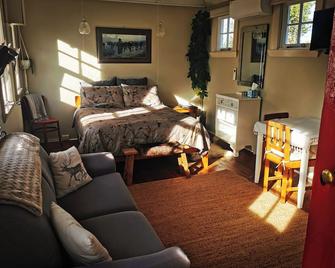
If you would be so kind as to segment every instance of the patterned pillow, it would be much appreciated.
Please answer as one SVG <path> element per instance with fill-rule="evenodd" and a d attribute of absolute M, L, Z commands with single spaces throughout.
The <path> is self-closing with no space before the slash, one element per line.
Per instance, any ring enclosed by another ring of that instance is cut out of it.
<path fill-rule="evenodd" d="M 108 260 L 112 260 L 107 250 L 92 233 L 85 229 L 67 212 L 62 208 L 55 203 L 53 201 L 51 204 L 51 219 L 54 227 L 61 242 L 69 255 L 75 264 L 80 265 L 87 265 L 96 263 Z"/>
<path fill-rule="evenodd" d="M 120 78 L 116 78 L 116 85 L 120 86 L 121 84 L 134 85 L 148 85 L 148 81 L 147 77 L 142 77 L 144 78 L 124 78 L 126 79 Z"/>
<path fill-rule="evenodd" d="M 92 85 L 95 86 L 114 86 L 118 85 L 116 83 L 116 77 L 113 77 L 109 80 L 104 80 L 92 82 Z"/>
<path fill-rule="evenodd" d="M 87 172 L 83 164 L 79 153 L 77 149 L 73 146 L 67 150 L 55 153 L 50 153 L 49 158 L 51 168 L 53 172 L 55 184 L 57 198 L 60 198 L 76 190 L 82 186 L 90 182 L 92 179 Z"/>
<path fill-rule="evenodd" d="M 157 86 L 136 86 L 122 85 L 124 102 L 126 107 L 153 106 L 155 106 L 161 104 L 161 102 L 158 95 L 158 90 Z"/>
<path fill-rule="evenodd" d="M 124 108 L 123 94 L 122 91 L 121 87 L 117 86 L 92 86 L 88 87 L 82 87 L 81 90 L 81 107 L 95 107 L 98 105 L 104 104 L 104 107 L 115 108 Z"/>

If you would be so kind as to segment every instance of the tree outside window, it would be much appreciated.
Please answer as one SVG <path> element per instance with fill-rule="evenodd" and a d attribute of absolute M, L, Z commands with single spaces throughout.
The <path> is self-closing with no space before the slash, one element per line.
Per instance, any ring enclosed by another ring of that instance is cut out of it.
<path fill-rule="evenodd" d="M 296 3 L 287 6 L 287 17 L 285 21 L 284 28 L 284 47 L 297 47 L 301 46 L 302 47 L 306 46 L 310 43 L 311 39 L 314 13 L 316 5 L 316 1 L 304 1 Z"/>

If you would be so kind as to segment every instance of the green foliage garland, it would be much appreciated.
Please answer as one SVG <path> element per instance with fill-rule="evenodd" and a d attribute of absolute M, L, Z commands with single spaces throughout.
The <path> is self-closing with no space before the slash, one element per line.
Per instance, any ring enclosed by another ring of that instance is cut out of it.
<path fill-rule="evenodd" d="M 204 98 L 208 96 L 207 85 L 211 78 L 209 71 L 209 37 L 211 33 L 210 15 L 208 11 L 200 10 L 195 16 L 192 21 L 192 33 L 187 55 L 186 55 L 189 62 L 189 67 L 188 78 L 190 78 L 192 82 L 192 88 L 201 99 L 203 101 Z"/>

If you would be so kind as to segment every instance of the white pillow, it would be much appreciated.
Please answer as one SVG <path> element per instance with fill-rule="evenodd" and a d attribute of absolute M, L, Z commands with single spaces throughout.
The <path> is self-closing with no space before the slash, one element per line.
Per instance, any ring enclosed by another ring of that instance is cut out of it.
<path fill-rule="evenodd" d="M 51 219 L 54 227 L 63 246 L 73 261 L 77 265 L 85 265 L 92 264 L 112 259 L 105 247 L 103 246 L 93 234 L 85 229 L 67 212 L 59 206 L 56 203 L 52 202 L 51 207 Z"/>
<path fill-rule="evenodd" d="M 67 194 L 76 190 L 82 186 L 90 182 L 92 179 L 87 172 L 83 164 L 79 153 L 77 149 L 73 146 L 67 150 L 55 153 L 50 153 L 49 158 L 50 165 L 53 172 L 55 184 L 57 198 L 61 198 Z"/>

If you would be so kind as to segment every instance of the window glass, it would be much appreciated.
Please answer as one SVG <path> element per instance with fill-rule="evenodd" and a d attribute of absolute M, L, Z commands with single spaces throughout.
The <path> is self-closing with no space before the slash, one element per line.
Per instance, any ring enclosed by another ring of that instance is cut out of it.
<path fill-rule="evenodd" d="M 220 18 L 219 19 L 218 39 L 218 50 L 221 50 L 230 49 L 233 47 L 234 31 L 234 19 L 233 19 L 229 17 L 222 17 Z"/>
<path fill-rule="evenodd" d="M 313 22 L 313 18 L 316 5 L 316 1 L 301 1 L 287 6 L 287 17 L 286 22 L 283 28 L 283 32 L 284 38 L 283 37 L 285 47 L 294 47 L 305 46 L 309 44 L 311 40 Z"/>

